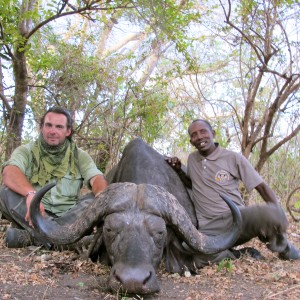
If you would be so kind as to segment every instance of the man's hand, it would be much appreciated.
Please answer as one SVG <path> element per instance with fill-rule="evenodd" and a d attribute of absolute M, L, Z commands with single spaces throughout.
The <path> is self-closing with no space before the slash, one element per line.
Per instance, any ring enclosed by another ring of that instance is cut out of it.
<path fill-rule="evenodd" d="M 105 190 L 108 185 L 108 184 L 106 180 L 103 175 L 96 175 L 90 179 L 90 184 L 92 187 L 92 191 L 95 196 L 96 197 Z"/>
<path fill-rule="evenodd" d="M 33 227 L 32 220 L 31 222 L 30 215 L 30 204 L 34 196 L 34 194 L 29 194 L 26 198 L 26 204 L 27 210 L 25 218 L 25 221 L 29 222 L 29 224 L 32 228 Z M 43 217 L 45 216 L 45 211 L 44 207 L 42 203 L 40 203 L 40 212 Z"/>
<path fill-rule="evenodd" d="M 177 172 L 179 172 L 181 169 L 181 162 L 179 158 L 177 157 L 165 157 L 167 156 L 164 157 L 168 164 Z"/>
<path fill-rule="evenodd" d="M 165 156 L 164 158 L 169 165 L 176 171 L 181 180 L 184 184 L 187 187 L 191 189 L 192 187 L 192 183 L 190 178 L 182 169 L 182 165 L 180 159 L 177 157 L 169 157 Z"/>

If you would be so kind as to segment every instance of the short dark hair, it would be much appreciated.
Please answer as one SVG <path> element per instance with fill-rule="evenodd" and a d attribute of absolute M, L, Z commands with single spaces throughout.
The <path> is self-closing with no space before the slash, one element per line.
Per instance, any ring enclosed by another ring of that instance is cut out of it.
<path fill-rule="evenodd" d="M 211 125 L 207 120 L 203 119 L 196 119 L 194 120 L 193 120 L 189 126 L 188 130 L 189 136 L 190 134 L 189 129 L 192 124 L 196 122 L 204 122 L 209 128 L 213 133 L 213 129 Z"/>
<path fill-rule="evenodd" d="M 67 128 L 70 129 L 71 129 L 71 133 L 68 137 L 70 140 L 73 134 L 73 120 L 72 120 L 70 112 L 68 110 L 61 107 L 56 106 L 48 109 L 42 117 L 40 121 L 40 129 L 43 127 L 46 115 L 51 112 L 54 113 L 58 114 L 62 114 L 66 116 L 67 120 Z"/>

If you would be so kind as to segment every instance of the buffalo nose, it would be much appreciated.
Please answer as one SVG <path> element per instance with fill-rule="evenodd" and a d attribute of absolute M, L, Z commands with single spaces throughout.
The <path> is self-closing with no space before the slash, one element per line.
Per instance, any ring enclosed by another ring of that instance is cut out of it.
<path fill-rule="evenodd" d="M 130 267 L 126 267 L 120 266 L 122 267 L 117 267 L 112 270 L 111 278 L 112 288 L 115 289 L 113 286 L 120 288 L 124 292 L 128 293 L 147 294 L 154 293 L 159 291 L 159 287 L 155 273 L 154 268 L 152 271 L 152 266 L 147 266 L 149 267 L 144 266 L 142 267 L 140 266 L 136 268 Z"/>
<path fill-rule="evenodd" d="M 124 272 L 115 272 L 115 276 L 118 281 L 122 284 L 128 283 L 132 283 L 142 285 L 148 284 L 147 283 L 151 276 L 151 272 L 145 271 L 139 269 L 137 270 L 132 269 Z"/>

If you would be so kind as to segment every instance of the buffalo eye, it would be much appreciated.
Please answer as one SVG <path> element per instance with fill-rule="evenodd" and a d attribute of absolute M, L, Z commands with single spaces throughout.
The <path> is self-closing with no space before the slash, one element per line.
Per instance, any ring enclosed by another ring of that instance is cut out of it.
<path fill-rule="evenodd" d="M 166 236 L 166 232 L 167 232 L 165 221 L 160 217 L 149 214 L 145 217 L 144 224 L 145 227 L 152 238 L 157 248 L 162 248 L 164 245 L 165 240 Z"/>
<path fill-rule="evenodd" d="M 153 234 L 153 239 L 156 245 L 160 248 L 162 248 L 164 246 L 165 236 L 166 236 L 165 231 L 161 230 L 162 231 L 158 231 Z"/>
<path fill-rule="evenodd" d="M 110 239 L 114 239 L 116 235 L 118 235 L 124 226 L 122 219 L 121 220 L 119 216 L 118 218 L 118 214 L 112 214 L 108 216 L 107 215 L 105 222 L 104 221 L 103 231 L 104 235 Z"/>
<path fill-rule="evenodd" d="M 118 232 L 109 227 L 105 226 L 104 225 L 103 232 L 104 234 L 106 239 L 110 240 L 112 243 L 116 237 L 118 233 Z"/>

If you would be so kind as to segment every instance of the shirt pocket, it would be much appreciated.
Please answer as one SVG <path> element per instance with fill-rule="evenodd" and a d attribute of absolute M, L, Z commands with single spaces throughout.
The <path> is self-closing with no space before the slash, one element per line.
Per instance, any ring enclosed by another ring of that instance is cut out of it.
<path fill-rule="evenodd" d="M 78 196 L 82 187 L 83 183 L 83 179 L 80 177 L 79 176 L 75 178 L 73 176 L 69 175 L 65 175 L 61 180 L 61 192 L 62 196 L 63 196 L 71 197 Z"/>

